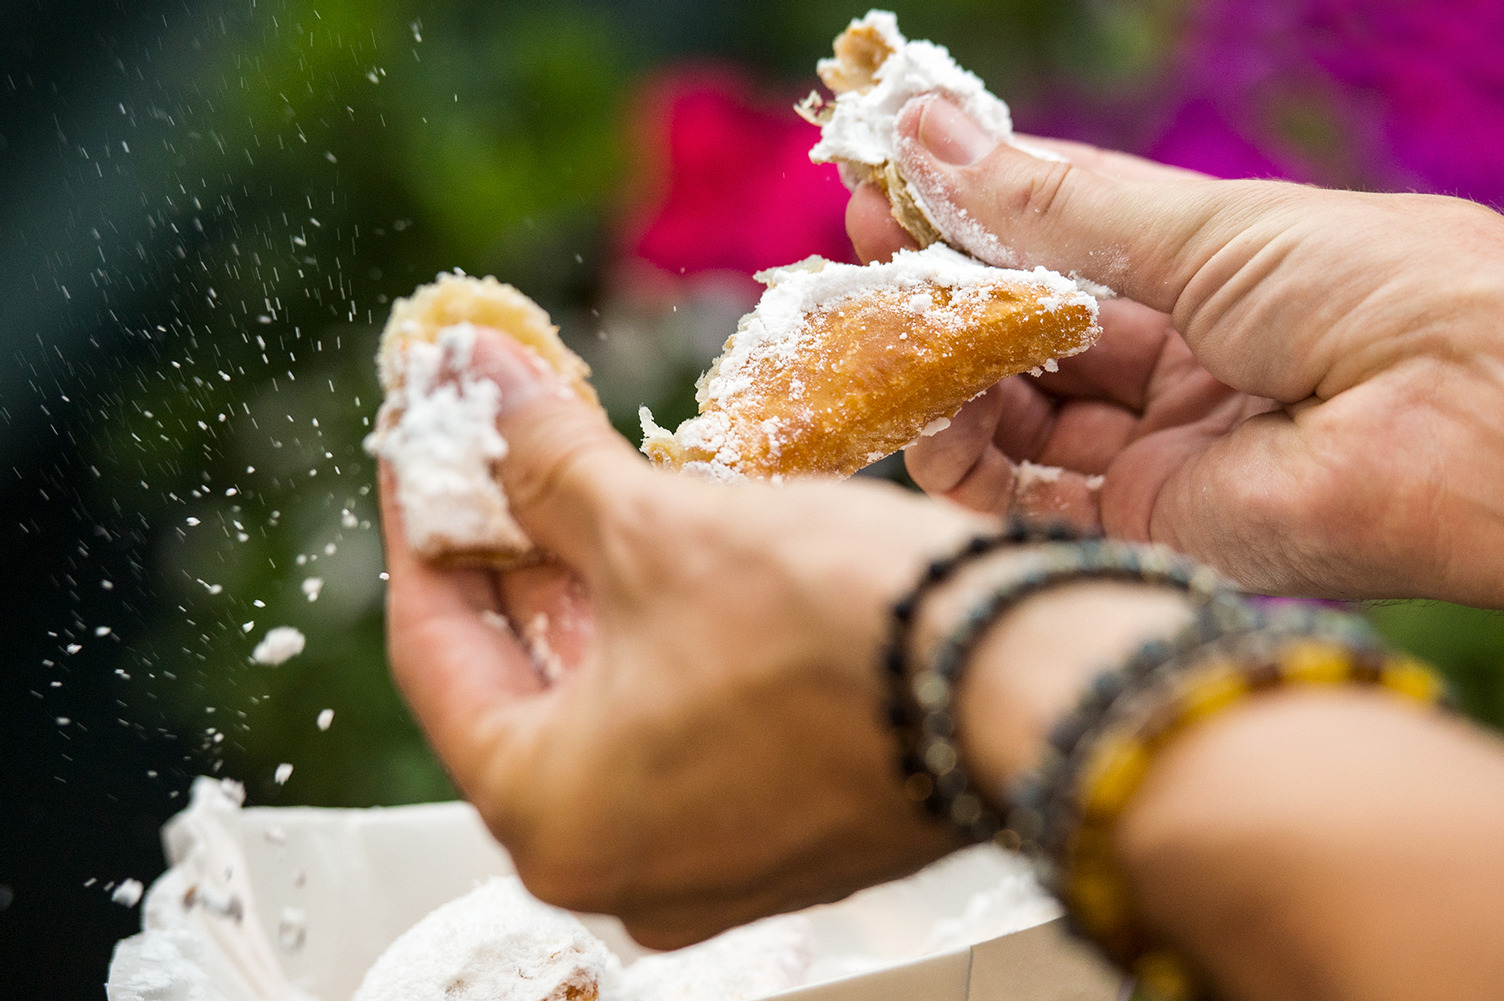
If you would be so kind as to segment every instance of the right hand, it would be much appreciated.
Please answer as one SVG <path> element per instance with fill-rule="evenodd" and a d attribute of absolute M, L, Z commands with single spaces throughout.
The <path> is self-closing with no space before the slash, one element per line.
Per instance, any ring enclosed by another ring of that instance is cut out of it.
<path fill-rule="evenodd" d="M 407 543 L 389 469 L 382 477 L 383 525 L 387 545 L 389 650 L 393 674 L 442 761 L 513 858 L 528 889 L 551 903 L 619 915 L 643 944 L 675 948 L 764 915 L 833 899 L 918 868 L 960 845 L 959 834 L 925 814 L 905 794 L 884 706 L 887 693 L 880 668 L 890 606 L 932 561 L 995 521 L 876 482 L 723 485 L 655 469 L 551 371 L 504 335 L 478 327 L 472 373 L 498 383 L 503 408 L 498 425 L 510 448 L 499 469 L 514 516 L 551 561 L 505 572 L 443 569 L 423 562 Z M 545 685 L 535 659 L 559 672 Z"/>
<path fill-rule="evenodd" d="M 1009 379 L 963 409 L 948 429 L 908 450 L 908 467 L 919 486 L 982 511 L 1065 512 L 1126 539 L 1163 542 L 1210 563 L 1250 590 L 1332 597 L 1426 596 L 1504 608 L 1504 218 L 1478 204 L 1447 197 L 1331 191 L 1273 181 L 1221 181 L 1080 145 L 1040 142 L 1068 155 L 1071 162 L 1048 161 L 992 140 L 942 98 L 919 98 L 900 115 L 901 167 L 942 225 L 965 250 L 1002 267 L 1045 266 L 1109 285 L 1125 298 L 1103 303 L 1101 342 L 1048 376 Z M 863 259 L 884 259 L 909 242 L 875 189 L 863 188 L 849 206 L 848 228 Z M 1017 462 L 1064 466 L 1067 474 L 1021 491 Z"/>

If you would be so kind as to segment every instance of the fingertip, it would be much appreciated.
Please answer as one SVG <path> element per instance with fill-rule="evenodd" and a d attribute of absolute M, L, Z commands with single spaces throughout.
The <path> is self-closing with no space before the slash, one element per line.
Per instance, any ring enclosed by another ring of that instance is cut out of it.
<path fill-rule="evenodd" d="M 846 212 L 846 229 L 859 258 L 865 263 L 888 260 L 899 250 L 918 249 L 918 244 L 894 218 L 888 199 L 877 185 L 871 182 L 865 182 L 857 188 L 848 202 Z"/>
<path fill-rule="evenodd" d="M 905 451 L 905 465 L 916 484 L 931 495 L 944 495 L 962 481 L 980 460 L 990 445 L 1004 406 L 1004 392 L 995 386 L 967 404 L 951 417 L 948 426 L 933 435 L 921 437 Z"/>

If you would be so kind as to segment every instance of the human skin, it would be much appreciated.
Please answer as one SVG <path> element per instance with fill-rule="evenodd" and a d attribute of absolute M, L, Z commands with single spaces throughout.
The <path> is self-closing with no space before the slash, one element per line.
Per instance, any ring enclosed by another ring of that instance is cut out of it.
<path fill-rule="evenodd" d="M 600 416 L 498 334 L 480 331 L 475 369 L 503 386 L 501 429 L 512 448 L 500 471 L 518 520 L 553 557 L 548 564 L 507 572 L 441 570 L 421 563 L 406 545 L 386 475 L 382 489 L 389 575 L 388 640 L 393 674 L 443 762 L 514 860 L 528 889 L 555 905 L 617 914 L 644 945 L 680 947 L 756 917 L 832 899 L 912 870 L 960 846 L 956 835 L 904 798 L 885 722 L 879 656 L 890 601 L 912 584 L 924 562 L 993 522 L 877 483 L 719 486 L 649 468 Z M 1395 699 L 1336 693 L 1272 697 L 1204 724 L 1169 748 L 1121 823 L 1118 843 L 1145 922 L 1198 963 L 1230 998 L 1490 998 L 1504 971 L 1495 911 L 1504 880 L 1504 748 L 1466 725 L 1423 715 Z M 964 758 L 985 789 L 1000 789 L 1038 756 L 1042 736 L 1094 673 L 1189 620 L 1185 599 L 1173 592 L 1116 582 L 1065 587 L 1033 597 L 986 634 L 960 690 Z M 916 653 L 949 626 L 989 580 L 1028 571 L 1034 552 L 1008 550 L 940 589 L 919 617 Z M 522 630 L 541 613 L 564 674 L 548 685 L 520 639 L 484 613 L 503 613 Z"/>
<path fill-rule="evenodd" d="M 897 746 L 880 718 L 883 690 L 878 665 L 889 603 L 912 584 L 924 563 L 995 520 L 873 483 L 719 486 L 650 469 L 604 421 L 501 335 L 480 331 L 474 370 L 502 386 L 500 429 L 512 448 L 499 470 L 519 522 L 552 557 L 545 565 L 505 573 L 441 570 L 422 564 L 406 546 L 385 473 L 382 494 L 390 578 L 388 626 L 392 671 L 438 753 L 540 898 L 577 909 L 617 913 L 646 945 L 681 946 L 755 917 L 833 898 L 917 867 L 957 847 L 957 837 L 904 799 L 893 760 Z M 1143 921 L 1197 963 L 1228 998 L 1493 998 L 1504 979 L 1504 937 L 1495 914 L 1504 884 L 1504 750 L 1494 738 L 1389 698 L 1360 692 L 1278 693 L 1203 723 L 1165 750 L 1119 827 L 1117 845 Z M 1086 583 L 1039 594 L 993 627 L 975 653 L 958 702 L 964 758 L 985 789 L 1000 789 L 1038 756 L 1041 736 L 1096 671 L 1187 621 L 1185 600 L 1161 589 Z M 964 574 L 924 605 L 919 646 L 951 624 L 984 581 Z M 503 613 L 523 631 L 542 612 L 564 676 L 548 686 L 519 638 L 483 613 Z M 1223 566 L 1295 580 L 1293 564 L 1233 550 Z M 1100 352 L 1129 365 L 1135 340 L 1112 318 Z M 1027 549 L 1000 553 L 976 575 L 1024 573 L 1032 555 Z M 1375 572 L 1375 589 L 1402 586 L 1376 556 L 1346 565 L 1345 573 Z M 853 233 L 870 254 L 860 200 L 853 202 Z M 1222 393 L 1205 374 L 1186 383 Z M 1182 437 L 1208 437 L 1194 420 Z"/>
<path fill-rule="evenodd" d="M 1252 591 L 1329 597 L 1430 597 L 1504 608 L 1504 217 L 1475 203 L 1438 196 L 1337 192 L 1271 181 L 1221 181 L 1080 145 L 1039 141 L 1071 159 L 1048 162 L 992 140 L 946 100 L 921 97 L 900 115 L 900 162 L 912 184 L 963 248 L 1003 266 L 1045 266 L 1107 284 L 1124 297 L 1102 304 L 1103 337 L 1093 350 L 1061 362 L 1059 373 L 1009 379 L 962 410 L 947 429 L 906 452 L 909 471 L 922 488 L 979 510 L 1062 511 L 1124 539 L 1161 542 L 1210 563 Z M 863 260 L 885 259 L 909 241 L 874 188 L 863 188 L 850 202 L 847 227 Z M 1067 474 L 1019 496 L 1015 464 L 1020 460 L 1065 467 Z M 1087 489 L 1086 478 L 1101 475 L 1100 492 Z"/>

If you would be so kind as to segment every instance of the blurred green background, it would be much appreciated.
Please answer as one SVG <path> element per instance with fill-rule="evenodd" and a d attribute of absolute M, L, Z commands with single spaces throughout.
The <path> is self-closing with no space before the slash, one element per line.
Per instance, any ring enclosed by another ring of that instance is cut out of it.
<path fill-rule="evenodd" d="M 539 300 L 591 362 L 614 419 L 630 433 L 641 402 L 668 424 L 689 413 L 692 381 L 753 299 L 750 271 L 839 246 L 842 195 L 829 174 L 795 164 L 810 140 L 787 107 L 815 84 L 812 65 L 858 8 L 833 2 L 397 3 L 374 0 L 248 0 L 141 4 L 8 2 L 0 54 L 0 404 L 7 605 L 4 717 L 0 719 L 0 997 L 97 997 L 110 942 L 133 929 L 137 915 L 108 901 L 110 883 L 160 871 L 154 831 L 202 771 L 244 780 L 250 803 L 363 806 L 454 795 L 390 685 L 382 656 L 380 559 L 370 461 L 360 448 L 379 399 L 371 358 L 389 302 L 447 268 L 501 276 Z M 907 34 L 939 40 L 1011 102 L 1021 127 L 1130 149 L 1219 173 L 1280 176 L 1365 187 L 1450 190 L 1497 203 L 1501 189 L 1406 152 L 1418 142 L 1393 97 L 1414 81 L 1369 73 L 1329 54 L 1399 51 L 1423 70 L 1454 65 L 1407 22 L 1370 18 L 1365 5 L 931 1 L 896 5 Z M 1442 665 L 1477 719 L 1504 726 L 1504 622 L 1498 614 L 1429 603 L 1387 603 L 1369 612 L 1394 641 Z M 308 636 L 307 651 L 276 668 L 250 663 L 253 644 L 273 625 L 295 625 Z M 1443 139 L 1463 163 L 1492 163 L 1490 141 L 1461 124 Z M 1463 59 L 1450 98 L 1466 111 L 1476 94 Z"/>

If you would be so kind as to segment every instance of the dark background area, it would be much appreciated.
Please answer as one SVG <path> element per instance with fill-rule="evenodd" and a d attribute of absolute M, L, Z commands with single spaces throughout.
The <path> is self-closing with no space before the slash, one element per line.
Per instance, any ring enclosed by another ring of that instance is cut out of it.
<path fill-rule="evenodd" d="M 841 208 L 826 179 L 757 175 L 756 151 L 799 124 L 784 109 L 814 84 L 812 64 L 858 7 L 828 2 L 430 3 L 273 0 L 0 0 L 0 708 L 0 1000 L 100 998 L 111 945 L 139 928 L 139 909 L 111 902 L 109 888 L 129 876 L 147 883 L 163 868 L 157 828 L 180 807 L 194 774 L 240 778 L 253 804 L 366 806 L 453 795 L 386 680 L 380 637 L 380 558 L 363 436 L 378 399 L 371 356 L 389 302 L 447 267 L 500 275 L 539 299 L 595 365 L 602 394 L 624 428 L 644 401 L 669 423 L 689 407 L 686 388 L 747 304 L 748 272 L 823 249 Z M 1422 23 L 1352 5 L 1253 4 L 961 2 L 898 4 L 906 32 L 942 41 L 1011 102 L 1023 127 L 1135 150 L 1211 171 L 1504 199 L 1504 85 L 1490 72 L 1504 37 L 1475 4 L 1431 4 Z M 1443 664 L 1478 718 L 1504 720 L 1504 627 L 1495 613 L 1403 602 L 1370 610 L 1391 637 Z M 754 151 L 737 160 L 684 161 L 689 106 Z M 268 626 L 303 628 L 310 648 L 278 669 L 249 663 L 249 649 Z M 716 176 L 725 200 L 700 215 L 672 208 L 676 169 Z M 772 183 L 758 242 L 724 222 Z M 271 778 L 280 762 L 296 765 L 285 786 Z M 327 733 L 313 723 L 326 707 L 336 712 Z M 302 588 L 314 576 L 324 585 L 315 603 Z M 1255 54 L 1230 69 L 1228 50 Z"/>

